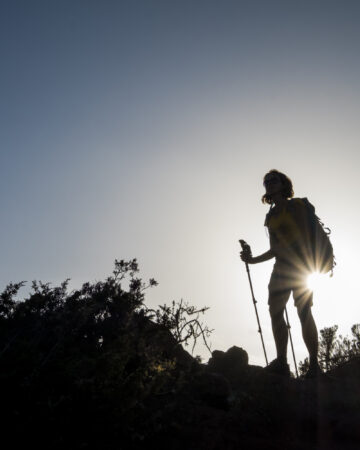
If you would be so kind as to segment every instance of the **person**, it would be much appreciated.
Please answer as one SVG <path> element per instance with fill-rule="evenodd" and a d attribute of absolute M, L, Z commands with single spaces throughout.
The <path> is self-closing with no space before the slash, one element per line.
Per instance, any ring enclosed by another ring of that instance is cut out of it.
<path fill-rule="evenodd" d="M 262 198 L 262 202 L 271 205 L 264 224 L 268 229 L 270 241 L 270 250 L 256 257 L 246 252 L 240 252 L 241 259 L 248 264 L 256 264 L 275 258 L 275 262 L 268 286 L 268 303 L 277 356 L 267 367 L 267 371 L 285 375 L 291 375 L 287 361 L 288 330 L 284 317 L 284 313 L 291 291 L 301 324 L 303 338 L 309 354 L 309 367 L 306 377 L 310 378 L 319 376 L 321 372 L 318 362 L 318 334 L 311 308 L 313 304 L 313 293 L 307 286 L 307 279 L 312 269 L 310 237 L 310 228 L 307 220 L 306 199 L 294 198 L 294 194 L 292 182 L 285 174 L 273 169 L 264 176 L 263 183 L 266 191 Z"/>

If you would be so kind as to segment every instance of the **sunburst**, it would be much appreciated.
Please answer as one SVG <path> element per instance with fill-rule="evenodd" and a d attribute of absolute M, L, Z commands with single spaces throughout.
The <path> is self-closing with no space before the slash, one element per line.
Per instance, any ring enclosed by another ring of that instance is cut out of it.
<path fill-rule="evenodd" d="M 307 280 L 307 284 L 308 288 L 312 291 L 317 291 L 321 290 L 324 286 L 325 279 L 326 277 L 325 275 L 318 272 L 313 272 L 308 276 Z"/>

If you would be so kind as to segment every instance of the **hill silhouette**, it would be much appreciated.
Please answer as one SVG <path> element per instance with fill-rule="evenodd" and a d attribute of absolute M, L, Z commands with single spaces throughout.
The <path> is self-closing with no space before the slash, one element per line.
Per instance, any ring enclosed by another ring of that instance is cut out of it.
<path fill-rule="evenodd" d="M 144 449 L 154 445 L 160 449 L 309 449 L 358 449 L 360 414 L 360 358 L 354 353 L 329 367 L 326 377 L 320 380 L 288 379 L 266 373 L 262 367 L 249 365 L 246 350 L 234 346 L 226 352 L 214 351 L 207 365 L 192 356 L 181 346 L 208 337 L 210 330 L 200 322 L 199 316 L 206 308 L 198 310 L 182 303 L 160 307 L 155 311 L 147 308 L 144 302 L 144 290 L 158 283 L 152 279 L 146 284 L 136 277 L 138 266 L 136 261 L 115 261 L 114 274 L 103 282 L 85 283 L 80 290 L 67 293 L 68 279 L 58 287 L 50 288 L 49 284 L 34 282 L 28 298 L 18 302 L 15 298 L 24 283 L 9 284 L 0 297 L 0 374 L 2 439 L 14 448 L 33 445 L 41 449 Z"/>

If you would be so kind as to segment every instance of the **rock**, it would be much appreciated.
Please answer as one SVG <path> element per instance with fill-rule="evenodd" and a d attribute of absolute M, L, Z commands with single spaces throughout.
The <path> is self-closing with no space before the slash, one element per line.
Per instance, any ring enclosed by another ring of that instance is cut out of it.
<path fill-rule="evenodd" d="M 223 365 L 225 357 L 225 352 L 219 350 L 215 350 L 212 352 L 212 356 L 209 360 L 208 363 L 208 367 L 215 370 Z"/>
<path fill-rule="evenodd" d="M 139 335 L 142 333 L 147 336 L 147 340 L 151 341 L 154 347 L 158 349 L 162 349 L 162 353 L 163 357 L 171 360 L 175 360 L 178 368 L 181 369 L 189 369 L 193 366 L 199 365 L 195 359 L 185 350 L 181 344 L 179 344 L 169 330 L 165 326 L 153 322 L 145 317 L 140 319 L 138 325 Z"/>
<path fill-rule="evenodd" d="M 247 352 L 243 349 L 236 346 L 232 346 L 226 353 L 226 358 L 233 362 L 235 370 L 237 369 L 235 368 L 243 368 L 247 366 L 248 364 L 248 356 Z"/>
<path fill-rule="evenodd" d="M 350 441 L 355 442 L 360 442 L 360 434 L 359 423 L 360 418 L 358 413 L 353 415 L 345 415 L 338 420 L 333 426 L 333 430 L 334 436 L 338 441 L 346 442 Z"/>
<path fill-rule="evenodd" d="M 356 357 L 351 360 L 332 370 L 328 372 L 329 375 L 337 378 L 346 379 L 352 378 L 356 380 L 357 382 L 360 378 L 360 357 Z"/>
<path fill-rule="evenodd" d="M 213 351 L 210 359 L 208 363 L 208 371 L 214 372 L 222 374 L 228 378 L 236 378 L 244 372 L 248 366 L 248 355 L 246 351 L 239 347 L 233 346 L 225 352 L 217 350 Z"/>
<path fill-rule="evenodd" d="M 199 398 L 209 405 L 217 408 L 228 409 L 232 395 L 231 387 L 229 382 L 223 375 L 216 373 L 210 373 L 204 372 L 196 376 L 194 386 L 194 391 Z"/>

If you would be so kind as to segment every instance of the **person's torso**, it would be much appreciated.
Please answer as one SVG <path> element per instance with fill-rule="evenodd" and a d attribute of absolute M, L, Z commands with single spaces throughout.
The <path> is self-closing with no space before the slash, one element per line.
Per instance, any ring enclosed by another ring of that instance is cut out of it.
<path fill-rule="evenodd" d="M 268 223 L 269 233 L 272 233 L 278 245 L 285 248 L 288 247 L 301 240 L 302 235 L 300 227 L 298 222 L 297 222 L 294 214 L 289 207 L 288 203 L 281 209 L 274 211 L 269 218 Z"/>
<path fill-rule="evenodd" d="M 265 224 L 267 225 L 270 235 L 277 249 L 276 255 L 276 259 L 280 261 L 286 261 L 298 265 L 300 261 L 299 260 L 303 261 L 307 246 L 306 239 L 306 231 L 303 226 L 306 222 L 306 209 L 303 201 L 299 198 L 295 198 L 287 201 L 285 205 L 281 208 L 272 208 L 267 216 Z"/>

